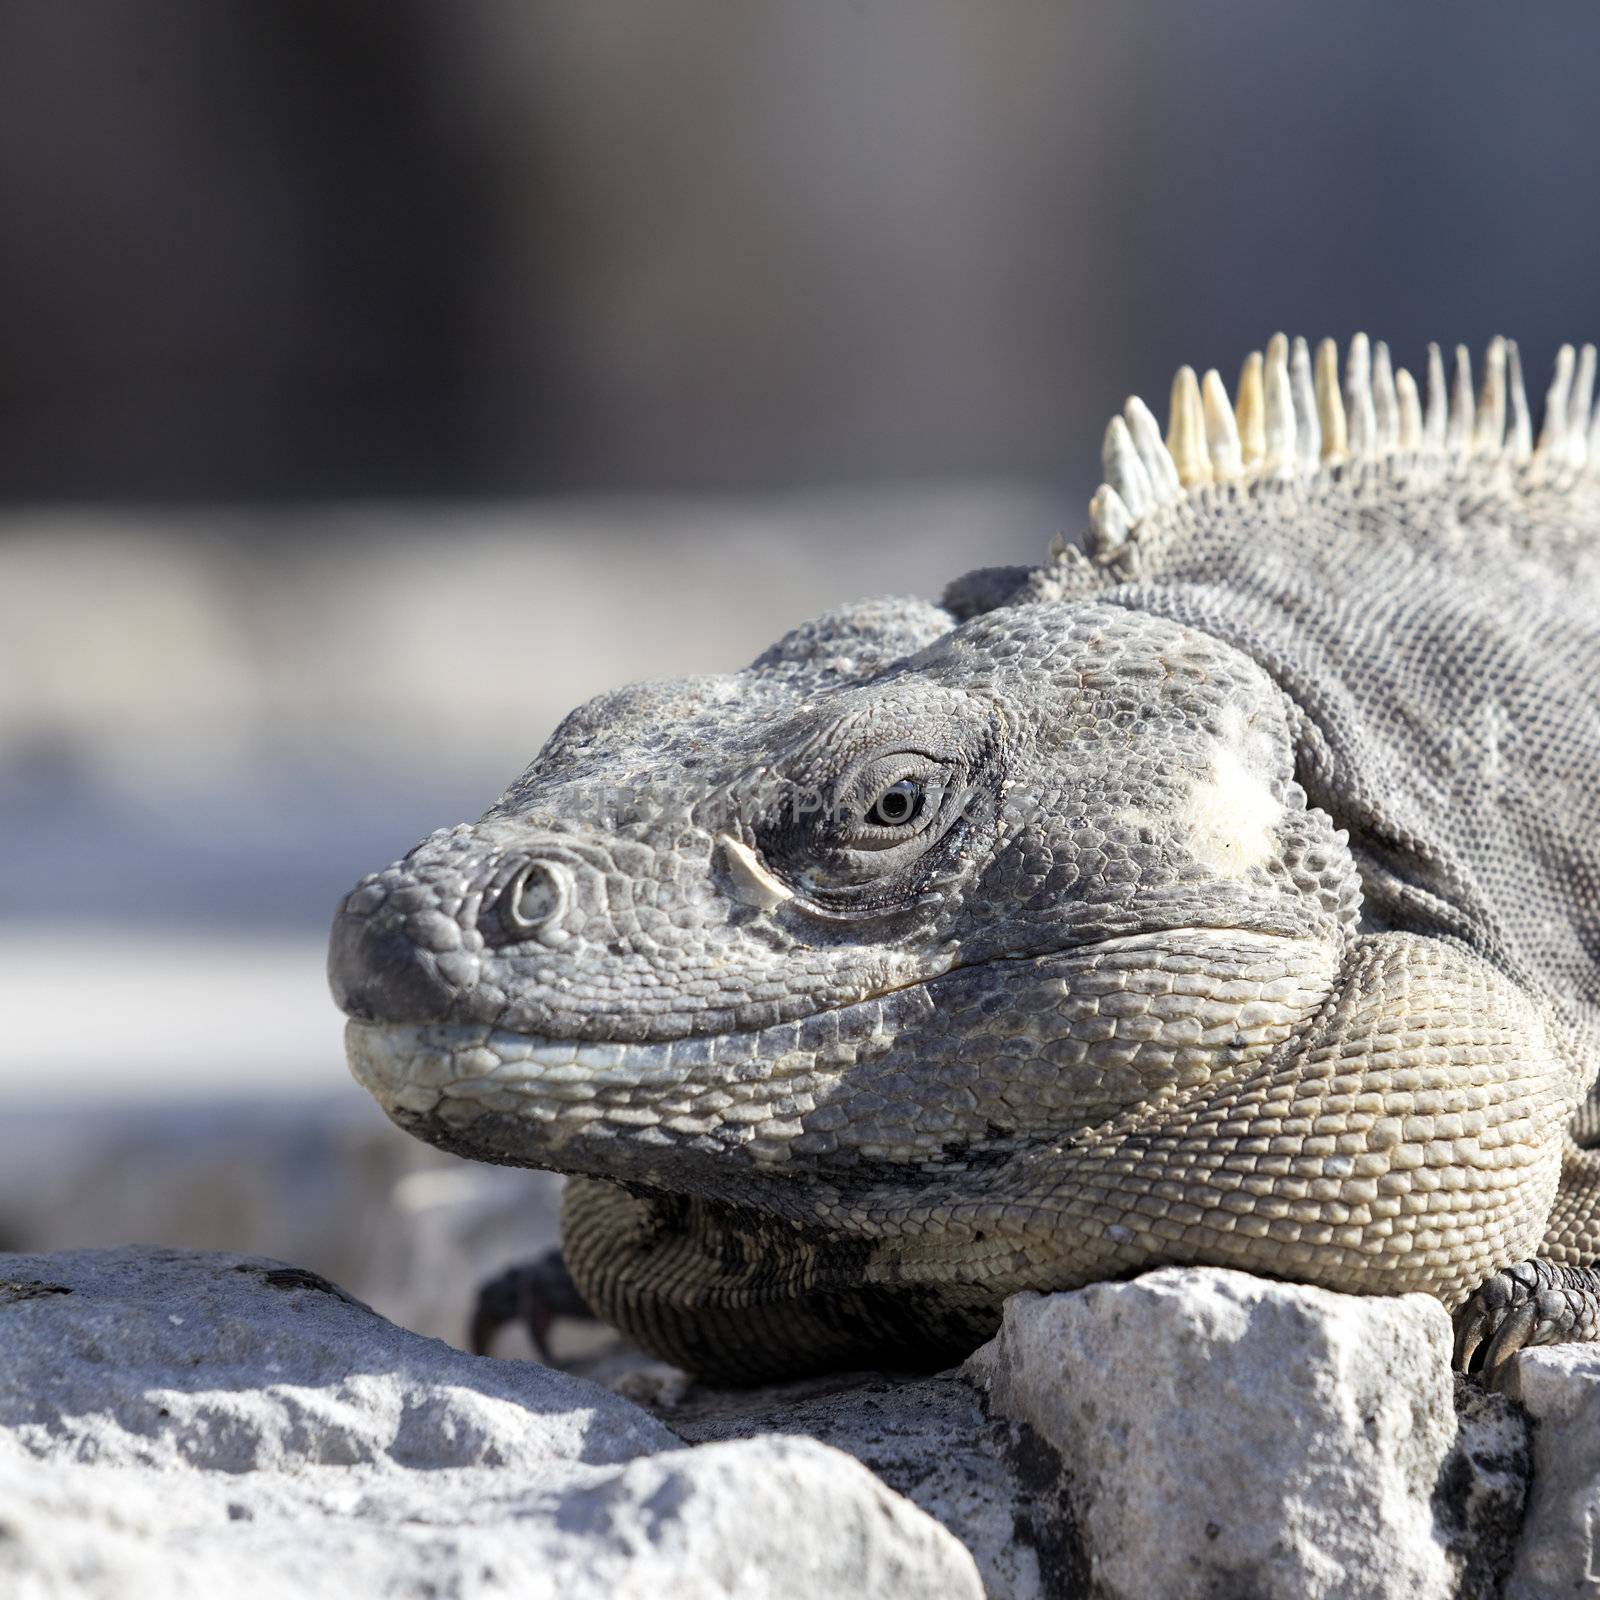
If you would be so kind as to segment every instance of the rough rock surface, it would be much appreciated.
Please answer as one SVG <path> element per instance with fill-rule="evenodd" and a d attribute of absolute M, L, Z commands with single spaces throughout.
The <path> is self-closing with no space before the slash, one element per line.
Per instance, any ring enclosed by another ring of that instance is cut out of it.
<path fill-rule="evenodd" d="M 1515 1564 L 1505 1590 L 1506 1600 L 1540 1600 L 1547 1596 L 1600 1594 L 1600 1347 L 1590 1345 L 1527 1350 L 1514 1359 L 1506 1390 L 1524 1407 L 1533 1425 L 1533 1482 Z"/>
<path fill-rule="evenodd" d="M 1448 1360 L 1451 1327 L 1442 1306 L 1428 1296 L 1360 1299 L 1226 1271 L 1165 1270 L 1067 1295 L 1021 1295 L 1008 1302 L 1002 1331 L 968 1363 L 994 1410 L 1036 1430 L 1069 1464 L 1061 1529 L 1079 1542 L 1088 1593 L 1106 1598 L 1251 1596 L 1252 1600 L 1492 1594 L 1507 1564 L 1526 1486 L 1526 1451 L 1519 1420 L 1499 1396 L 1473 1396 L 1457 1421 Z"/>
<path fill-rule="evenodd" d="M 812 1437 L 846 1452 L 956 1535 L 974 1556 L 990 1600 L 1046 1600 L 1083 1593 L 1075 1583 L 1081 1552 L 1065 1535 L 1061 1517 L 1063 1476 L 1061 1458 L 1032 1431 L 986 1415 L 977 1389 L 956 1371 L 927 1378 L 865 1373 L 742 1392 L 638 1381 L 626 1386 L 684 1438 L 697 1443 L 775 1434 Z"/>
<path fill-rule="evenodd" d="M 1222 1271 L 1167 1270 L 1070 1294 L 1012 1300 L 1000 1335 L 960 1371 L 925 1377 L 868 1373 L 739 1392 L 704 1389 L 659 1366 L 638 1369 L 619 1386 L 646 1404 L 527 1362 L 481 1360 L 396 1329 L 315 1274 L 258 1258 L 125 1249 L 0 1257 L 0 1592 L 9 1600 L 186 1595 L 292 1596 L 647 1596 L 988 1595 L 990 1600 L 1317 1596 L 1474 1597 L 1503 1592 L 1516 1600 L 1600 1587 L 1600 1351 L 1573 1347 L 1518 1356 L 1508 1399 L 1448 1373 L 1448 1320 L 1431 1298 L 1357 1299 Z"/>
<path fill-rule="evenodd" d="M 139 1595 L 350 1596 L 818 1595 L 975 1596 L 982 1591 L 971 1558 L 953 1537 L 842 1454 L 807 1439 L 759 1439 L 690 1451 L 666 1428 L 621 1397 L 530 1364 L 478 1360 L 396 1329 L 313 1274 L 260 1259 L 122 1250 L 0 1257 L 0 1592 L 17 1600 Z"/>

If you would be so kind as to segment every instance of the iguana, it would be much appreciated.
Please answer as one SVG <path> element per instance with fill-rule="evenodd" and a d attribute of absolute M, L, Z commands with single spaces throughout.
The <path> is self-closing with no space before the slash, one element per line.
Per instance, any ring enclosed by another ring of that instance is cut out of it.
<path fill-rule="evenodd" d="M 1522 1345 L 1600 1336 L 1600 1153 L 1591 1149 L 1600 958 L 1600 410 L 1591 419 L 1595 350 L 1561 350 L 1536 444 L 1514 345 L 1494 340 L 1477 397 L 1464 350 L 1448 384 L 1438 347 L 1428 350 L 1427 394 L 1363 336 L 1338 350 L 1277 337 L 1246 361 L 1232 402 L 1216 373 L 1178 372 L 1166 435 L 1137 398 L 1109 425 L 1085 549 L 1057 540 L 1043 566 L 968 573 L 935 604 L 896 599 L 847 605 L 793 630 L 742 671 L 620 688 L 574 711 L 482 820 L 438 832 L 349 893 L 336 917 L 329 964 L 354 1074 L 403 1128 L 465 1156 L 565 1171 L 564 1256 L 580 1298 L 646 1349 L 697 1373 L 736 1383 L 832 1367 L 944 1363 L 986 1338 L 1014 1290 L 1060 1290 L 1165 1264 L 1220 1264 L 1358 1293 L 1431 1292 L 1457 1311 L 1457 1364 L 1496 1371 Z"/>

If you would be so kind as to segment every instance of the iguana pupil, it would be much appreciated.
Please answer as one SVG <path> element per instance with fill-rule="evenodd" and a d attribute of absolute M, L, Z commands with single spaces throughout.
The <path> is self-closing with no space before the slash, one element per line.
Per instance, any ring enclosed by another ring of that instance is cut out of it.
<path fill-rule="evenodd" d="M 921 786 L 906 778 L 897 782 L 881 794 L 866 814 L 866 821 L 872 826 L 899 827 L 915 820 L 922 810 L 924 797 Z"/>

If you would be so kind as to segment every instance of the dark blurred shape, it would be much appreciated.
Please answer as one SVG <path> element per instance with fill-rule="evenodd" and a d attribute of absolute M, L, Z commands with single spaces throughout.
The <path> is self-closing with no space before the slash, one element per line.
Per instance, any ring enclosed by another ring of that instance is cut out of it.
<path fill-rule="evenodd" d="M 524 1325 L 542 1362 L 552 1364 L 548 1340 L 553 1325 L 559 1317 L 594 1323 L 597 1319 L 579 1292 L 568 1271 L 559 1248 L 551 1248 L 532 1260 L 509 1268 L 480 1286 L 470 1321 L 467 1345 L 476 1355 L 489 1355 L 498 1333 L 509 1324 Z"/>
<path fill-rule="evenodd" d="M 1290 7 L 1259 0 L 1192 6 L 1065 6 L 1037 0 L 841 0 L 731 8 L 720 0 L 392 0 L 381 8 L 345 0 L 15 0 L 0 16 L 0 497 L 22 499 L 228 498 L 768 487 L 920 475 L 1080 481 L 1091 468 L 1103 417 L 1134 387 L 1160 400 L 1175 362 L 1232 364 L 1272 328 L 1342 336 L 1363 325 L 1415 363 L 1422 341 L 1515 333 L 1538 374 L 1558 340 L 1597 332 L 1600 151 L 1592 125 L 1600 11 L 1586 4 Z"/>

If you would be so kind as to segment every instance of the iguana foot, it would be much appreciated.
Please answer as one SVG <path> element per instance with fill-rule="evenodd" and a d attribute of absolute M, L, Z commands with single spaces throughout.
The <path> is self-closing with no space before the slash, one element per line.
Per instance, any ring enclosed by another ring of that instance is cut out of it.
<path fill-rule="evenodd" d="M 470 1327 L 470 1346 L 475 1354 L 486 1355 L 498 1331 L 509 1323 L 520 1322 L 526 1326 L 541 1362 L 552 1365 L 547 1342 L 550 1329 L 557 1316 L 593 1321 L 595 1317 L 574 1284 L 558 1248 L 552 1248 L 533 1261 L 510 1268 L 480 1287 Z"/>
<path fill-rule="evenodd" d="M 1520 1349 L 1559 1343 L 1600 1341 L 1600 1269 L 1559 1265 L 1545 1259 L 1531 1259 L 1494 1274 L 1454 1312 L 1455 1344 L 1453 1363 L 1462 1372 L 1479 1372 L 1494 1386 L 1509 1359 Z"/>

